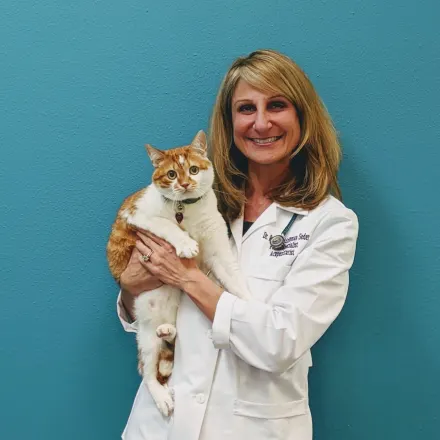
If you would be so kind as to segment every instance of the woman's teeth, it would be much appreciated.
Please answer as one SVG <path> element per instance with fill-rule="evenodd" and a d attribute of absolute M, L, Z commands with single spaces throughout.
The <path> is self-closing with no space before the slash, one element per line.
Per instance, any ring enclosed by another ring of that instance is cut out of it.
<path fill-rule="evenodd" d="M 249 138 L 254 142 L 260 144 L 265 144 L 274 142 L 281 138 L 283 136 L 273 136 L 275 137 L 263 138 Z"/>

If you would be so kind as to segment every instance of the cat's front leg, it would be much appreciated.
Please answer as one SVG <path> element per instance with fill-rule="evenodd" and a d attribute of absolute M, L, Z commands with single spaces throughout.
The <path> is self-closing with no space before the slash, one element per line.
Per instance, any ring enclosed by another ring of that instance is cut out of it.
<path fill-rule="evenodd" d="M 170 220 L 166 218 L 155 217 L 148 219 L 143 218 L 139 215 L 133 214 L 135 215 L 129 217 L 127 221 L 134 226 L 148 231 L 170 243 L 176 250 L 176 254 L 180 257 L 185 258 L 193 258 L 198 255 L 199 250 L 199 246 L 197 242 L 191 238 L 187 232 L 181 229 L 174 223 Z"/>

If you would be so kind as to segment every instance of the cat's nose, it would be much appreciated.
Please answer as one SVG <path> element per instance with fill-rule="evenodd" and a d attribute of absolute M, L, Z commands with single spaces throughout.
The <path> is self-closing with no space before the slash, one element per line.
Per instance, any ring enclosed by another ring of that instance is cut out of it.
<path fill-rule="evenodd" d="M 187 189 L 189 185 L 189 183 L 181 183 L 181 186 L 185 189 Z"/>

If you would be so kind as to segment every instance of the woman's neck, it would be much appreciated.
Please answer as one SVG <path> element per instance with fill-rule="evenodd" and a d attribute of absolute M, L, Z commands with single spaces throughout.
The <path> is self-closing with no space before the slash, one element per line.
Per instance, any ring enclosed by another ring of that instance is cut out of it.
<path fill-rule="evenodd" d="M 253 163 L 249 163 L 248 170 L 248 175 L 249 179 L 247 188 L 246 189 L 246 194 L 247 198 L 259 198 L 264 197 L 274 188 L 283 182 L 289 173 L 289 165 L 285 163 L 265 165 L 262 165 Z"/>
<path fill-rule="evenodd" d="M 244 221 L 255 221 L 259 216 L 272 202 L 267 195 L 270 191 L 284 181 L 289 172 L 288 164 L 281 164 L 261 165 L 249 162 L 248 173 L 249 180 L 246 189 L 246 198 L 247 200 L 244 215 Z"/>

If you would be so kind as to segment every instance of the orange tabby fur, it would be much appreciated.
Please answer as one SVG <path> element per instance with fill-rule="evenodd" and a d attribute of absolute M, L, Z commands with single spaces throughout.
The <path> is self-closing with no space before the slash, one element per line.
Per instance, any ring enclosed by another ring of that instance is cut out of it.
<path fill-rule="evenodd" d="M 107 257 L 110 270 L 115 280 L 119 283 L 121 275 L 127 266 L 134 248 L 137 236 L 134 228 L 128 224 L 126 220 L 119 215 L 127 209 L 130 213 L 135 209 L 135 203 L 147 188 L 145 188 L 126 198 L 120 208 L 116 219 L 113 225 L 109 240 L 107 246 Z"/>
<path fill-rule="evenodd" d="M 144 188 L 126 198 L 120 208 L 112 228 L 111 234 L 107 246 L 107 257 L 111 273 L 119 284 L 121 274 L 126 268 L 136 241 L 136 230 L 128 224 L 121 214 L 127 210 L 131 213 L 134 211 L 136 202 L 148 188 Z M 206 170 L 209 166 L 209 162 L 197 155 L 192 153 L 190 146 L 185 146 L 166 151 L 162 151 L 164 159 L 160 166 L 156 168 L 152 176 L 152 180 L 158 185 L 165 188 L 171 186 L 172 180 L 167 177 L 167 172 L 172 169 L 176 171 L 178 183 L 183 184 L 187 183 L 192 184 L 191 176 L 184 173 L 185 167 L 188 168 L 190 163 L 197 166 L 202 170 Z M 183 157 L 183 165 L 181 162 Z"/>
<path fill-rule="evenodd" d="M 133 226 L 129 225 L 122 214 L 127 212 L 131 214 L 135 211 L 135 203 L 149 188 L 143 188 L 125 199 L 120 208 L 113 226 L 107 246 L 107 257 L 110 270 L 115 279 L 119 284 L 121 275 L 127 266 L 129 261 L 137 239 L 136 230 Z M 206 170 L 209 166 L 209 162 L 198 155 L 193 153 L 190 146 L 185 146 L 166 151 L 162 151 L 163 156 L 163 160 L 160 166 L 156 168 L 152 176 L 153 182 L 160 187 L 167 188 L 174 182 L 167 175 L 168 170 L 174 170 L 177 174 L 177 180 L 179 184 L 193 183 L 190 174 L 183 171 L 191 166 L 197 165 L 201 170 Z M 161 361 L 173 361 L 174 353 L 172 344 L 164 344 L 160 352 L 158 360 L 158 366 Z M 162 384 L 167 383 L 168 377 L 162 375 L 157 368 L 157 379 Z M 138 368 L 141 375 L 142 374 L 143 366 L 139 356 Z M 152 147 L 146 145 L 147 149 Z"/>

